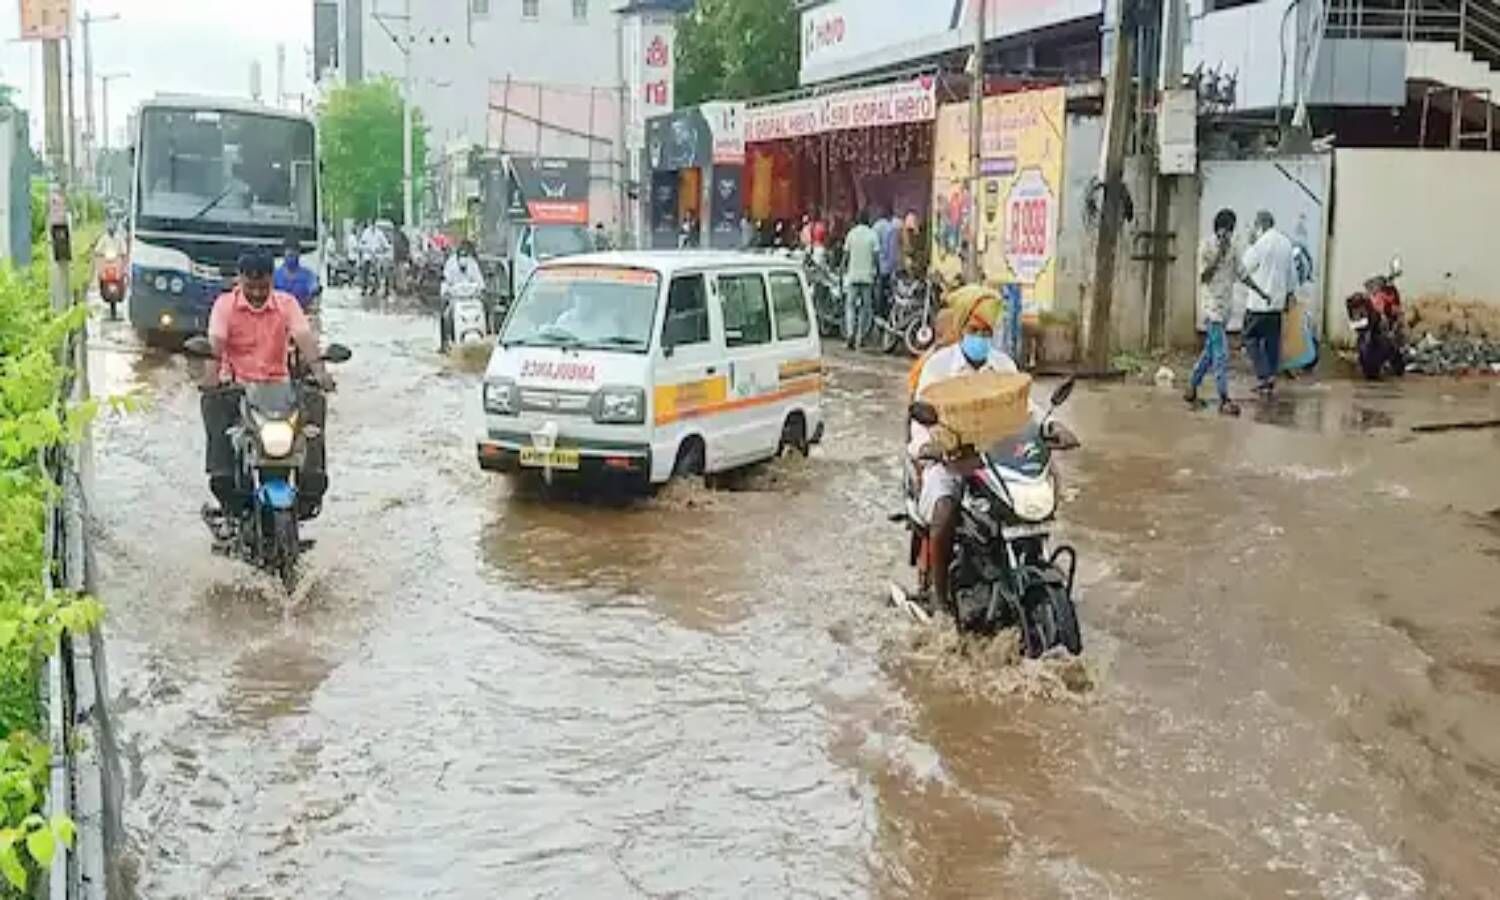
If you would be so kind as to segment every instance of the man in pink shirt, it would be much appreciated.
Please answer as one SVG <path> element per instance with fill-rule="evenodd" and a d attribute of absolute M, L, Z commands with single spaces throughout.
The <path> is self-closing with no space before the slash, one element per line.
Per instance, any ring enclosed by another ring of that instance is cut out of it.
<path fill-rule="evenodd" d="M 221 295 L 213 304 L 208 336 L 219 364 L 202 398 L 202 410 L 207 436 L 207 464 L 211 489 L 221 505 L 219 511 L 205 510 L 211 524 L 245 501 L 237 483 L 237 462 L 228 432 L 239 420 L 240 392 L 232 389 L 235 384 L 289 381 L 288 348 L 293 342 L 313 373 L 319 387 L 331 391 L 334 385 L 323 363 L 318 341 L 294 296 L 272 290 L 273 258 L 265 251 L 251 251 L 239 259 L 239 279 L 234 289 Z M 303 397 L 305 423 L 318 425 L 318 438 L 309 440 L 301 487 L 309 511 L 314 515 L 327 486 L 322 429 L 326 408 L 319 391 L 306 391 Z"/>

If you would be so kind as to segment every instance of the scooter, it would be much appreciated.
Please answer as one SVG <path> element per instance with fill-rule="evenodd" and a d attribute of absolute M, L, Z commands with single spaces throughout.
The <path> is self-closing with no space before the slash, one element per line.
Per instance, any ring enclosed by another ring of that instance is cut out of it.
<path fill-rule="evenodd" d="M 305 366 L 296 366 L 292 371 L 304 373 L 300 379 L 281 382 L 235 385 L 224 389 L 240 392 L 240 423 L 229 431 L 239 470 L 239 481 L 251 499 L 237 516 L 209 523 L 221 540 L 215 552 L 233 555 L 279 578 L 289 592 L 295 588 L 300 556 L 306 546 L 299 534 L 299 477 L 306 459 L 308 440 L 317 436 L 314 425 L 302 423 L 304 392 L 317 389 L 308 383 Z M 191 356 L 212 360 L 214 351 L 207 337 L 196 336 L 186 341 L 185 350 Z M 351 351 L 342 345 L 330 344 L 321 356 L 325 362 L 342 363 L 353 357 Z"/>
<path fill-rule="evenodd" d="M 843 328 L 845 288 L 839 272 L 809 255 L 804 262 L 805 275 L 813 294 L 815 312 L 817 316 L 820 336 L 828 337 L 840 334 Z"/>
<path fill-rule="evenodd" d="M 1083 649 L 1074 600 L 1077 554 L 1073 546 L 1048 547 L 1058 505 L 1056 475 L 1051 464 L 1052 451 L 1077 448 L 1077 442 L 1068 435 L 1047 429 L 1054 411 L 1069 399 L 1076 381 L 1068 379 L 1053 394 L 1045 417 L 983 452 L 957 454 L 947 462 L 969 469 L 950 568 L 951 612 L 960 633 L 991 635 L 1005 628 L 1017 627 L 1026 657 L 1037 658 L 1058 646 L 1077 656 Z M 929 529 L 917 510 L 921 481 L 914 464 L 908 459 L 905 510 L 890 518 L 906 527 L 911 537 L 910 563 L 918 568 L 925 586 L 929 578 L 926 568 L 931 558 Z M 892 584 L 891 601 L 920 622 L 931 622 L 932 613 L 927 604 Z M 933 430 L 944 428 L 934 407 L 919 401 L 912 404 L 911 419 Z"/>
<path fill-rule="evenodd" d="M 124 266 L 122 261 L 117 257 L 107 257 L 103 262 L 99 276 L 99 289 L 101 297 L 108 306 L 111 320 L 119 320 L 118 306 L 125 298 L 126 288 Z"/>
<path fill-rule="evenodd" d="M 1388 370 L 1397 377 L 1405 373 L 1406 332 L 1400 294 L 1395 282 L 1402 273 L 1400 257 L 1392 258 L 1387 272 L 1367 279 L 1362 290 L 1346 298 L 1346 312 L 1356 337 L 1356 347 L 1359 366 L 1366 379 L 1377 380 Z"/>
<path fill-rule="evenodd" d="M 443 290 L 446 310 L 451 319 L 452 336 L 455 343 L 462 344 L 471 338 L 481 343 L 489 331 L 489 323 L 480 285 L 476 282 L 463 282 L 453 285 L 444 285 Z"/>

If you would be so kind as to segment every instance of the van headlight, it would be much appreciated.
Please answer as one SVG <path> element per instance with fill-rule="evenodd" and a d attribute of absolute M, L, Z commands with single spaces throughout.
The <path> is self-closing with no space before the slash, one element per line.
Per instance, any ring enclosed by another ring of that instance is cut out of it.
<path fill-rule="evenodd" d="M 169 287 L 173 294 L 182 294 L 186 286 L 184 279 L 180 277 L 174 277 L 170 280 Z"/>
<path fill-rule="evenodd" d="M 276 459 L 282 458 L 291 454 L 295 439 L 295 430 L 291 422 L 285 421 L 270 421 L 261 425 L 259 435 L 261 448 L 266 457 Z"/>
<path fill-rule="evenodd" d="M 638 388 L 605 388 L 600 392 L 599 403 L 595 418 L 600 424 L 643 424 L 645 419 L 645 398 L 644 391 Z"/>
<path fill-rule="evenodd" d="M 152 282 L 156 291 L 164 293 L 168 291 L 170 282 L 167 276 L 163 274 L 157 274 Z"/>
<path fill-rule="evenodd" d="M 517 398 L 516 383 L 508 379 L 494 381 L 487 381 L 483 386 L 483 403 L 486 413 L 498 415 L 516 415 L 518 411 L 516 402 Z"/>

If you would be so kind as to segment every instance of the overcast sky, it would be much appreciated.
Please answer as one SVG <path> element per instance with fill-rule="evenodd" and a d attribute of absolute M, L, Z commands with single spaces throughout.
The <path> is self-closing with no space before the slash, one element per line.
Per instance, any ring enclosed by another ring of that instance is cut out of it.
<path fill-rule="evenodd" d="M 251 61 L 261 62 L 263 100 L 274 101 L 277 43 L 286 44 L 286 91 L 296 95 L 308 90 L 312 23 L 312 0 L 74 0 L 75 15 L 87 10 L 96 15 L 120 14 L 121 20 L 93 26 L 96 119 L 100 117 L 98 75 L 126 72 L 131 77 L 110 83 L 111 146 L 120 145 L 127 114 L 143 100 L 159 92 L 187 92 L 249 97 Z M 31 111 L 33 143 L 41 142 L 41 46 L 16 42 L 19 26 L 16 0 L 0 0 L 0 81 L 20 89 L 20 104 Z M 84 109 L 82 43 L 80 35 L 74 49 L 77 113 L 81 124 Z"/>

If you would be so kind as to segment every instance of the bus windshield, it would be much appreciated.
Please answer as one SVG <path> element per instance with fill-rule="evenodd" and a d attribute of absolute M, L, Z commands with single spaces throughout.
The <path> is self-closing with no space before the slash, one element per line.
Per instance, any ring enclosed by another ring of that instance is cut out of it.
<path fill-rule="evenodd" d="M 143 112 L 139 167 L 139 217 L 148 227 L 170 225 L 231 226 L 228 230 L 275 233 L 316 229 L 316 195 L 314 132 L 311 122 L 223 110 L 149 108 Z"/>

